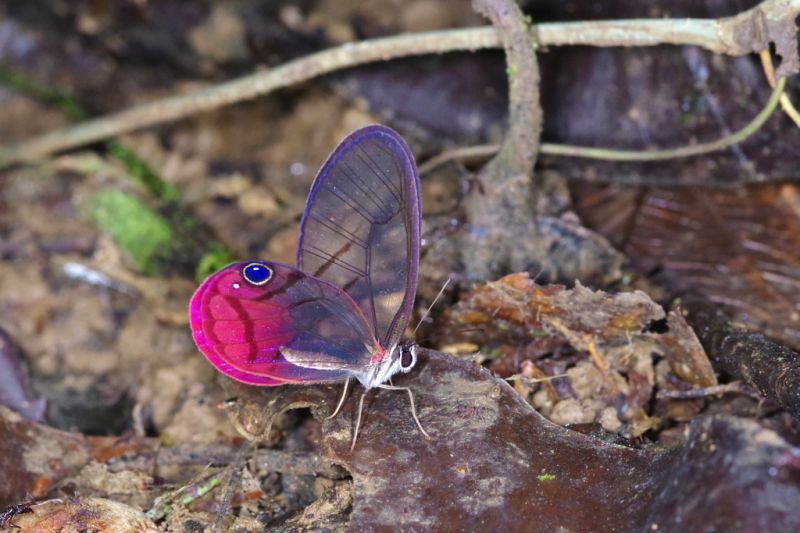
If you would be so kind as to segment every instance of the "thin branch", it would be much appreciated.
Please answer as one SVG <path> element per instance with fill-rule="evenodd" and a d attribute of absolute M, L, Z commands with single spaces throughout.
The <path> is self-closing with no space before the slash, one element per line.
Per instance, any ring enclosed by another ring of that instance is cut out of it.
<path fill-rule="evenodd" d="M 480 195 L 482 204 L 497 204 L 486 198 L 493 196 L 500 198 L 509 194 L 510 184 L 525 176 L 529 181 L 537 156 L 542 127 L 543 112 L 541 108 L 539 91 L 540 77 L 535 48 L 529 37 L 529 24 L 514 0 L 473 0 L 473 9 L 490 20 L 501 33 L 506 59 L 509 88 L 509 126 L 498 154 L 480 173 L 489 177 L 493 191 L 483 190 Z M 520 195 L 511 195 L 516 199 Z"/>
<path fill-rule="evenodd" d="M 235 492 L 239 489 L 242 473 L 247 455 L 253 451 L 253 443 L 252 441 L 247 444 L 237 451 L 237 455 L 234 462 L 231 466 L 230 473 L 225 489 L 219 504 L 219 508 L 212 529 L 212 533 L 223 533 L 225 530 L 224 524 L 227 516 L 232 510 L 232 503 Z"/>
<path fill-rule="evenodd" d="M 711 396 L 721 396 L 727 393 L 733 393 L 742 394 L 760 399 L 763 398 L 740 381 L 734 381 L 726 384 L 686 390 L 676 390 L 662 389 L 657 392 L 656 398 L 663 399 L 692 399 L 705 398 Z"/>
<path fill-rule="evenodd" d="M 775 88 L 777 83 L 775 71 L 769 50 L 764 49 L 759 54 L 760 58 L 765 75 L 771 87 Z M 780 98 L 780 103 L 783 110 L 798 127 L 800 127 L 800 114 L 791 101 L 788 95 L 784 92 Z"/>
<path fill-rule="evenodd" d="M 525 269 L 529 258 L 514 241 L 524 237 L 507 233 L 509 228 L 529 228 L 535 218 L 533 210 L 536 203 L 534 199 L 537 189 L 534 185 L 533 170 L 537 157 L 542 127 L 543 113 L 540 102 L 540 78 L 536 48 L 530 37 L 530 19 L 523 14 L 515 0 L 472 0 L 473 9 L 490 20 L 501 34 L 505 53 L 506 71 L 508 79 L 508 127 L 498 152 L 476 175 L 474 183 L 465 200 L 466 223 L 473 229 L 465 235 L 460 252 L 465 273 L 469 279 L 491 279 L 503 272 Z M 515 264 L 523 255 L 525 264 Z"/>
<path fill-rule="evenodd" d="M 495 144 L 486 144 L 484 145 L 476 145 L 451 149 L 442 152 L 419 165 L 418 170 L 420 175 L 424 175 L 436 168 L 452 161 L 460 161 L 466 163 L 483 161 L 495 155 L 499 149 L 499 145 Z M 541 150 L 542 145 L 540 145 L 540 154 Z"/>
<path fill-rule="evenodd" d="M 542 143 L 541 152 L 551 155 L 558 155 L 616 161 L 654 161 L 672 159 L 700 155 L 724 149 L 743 141 L 758 131 L 774 112 L 778 104 L 786 84 L 786 78 L 781 78 L 773 90 L 767 103 L 751 122 L 741 129 L 729 135 L 715 141 L 690 145 L 671 149 L 635 151 L 585 147 Z"/>
<path fill-rule="evenodd" d="M 541 154 L 575 157 L 600 160 L 637 162 L 664 160 L 701 155 L 724 149 L 742 142 L 759 130 L 774 112 L 784 93 L 787 78 L 781 78 L 775 86 L 765 106 L 748 124 L 739 130 L 718 140 L 675 148 L 659 150 L 629 150 L 587 147 L 549 143 L 541 143 L 539 150 Z M 455 149 L 441 153 L 420 165 L 420 173 L 425 173 L 447 162 L 467 158 L 490 157 L 499 151 L 499 145 L 487 144 Z"/>
<path fill-rule="evenodd" d="M 502 46 L 500 36 L 493 26 L 414 34 L 409 34 L 345 44 L 298 59 L 272 69 L 262 71 L 199 91 L 167 98 L 85 122 L 73 127 L 55 131 L 8 148 L 0 149 L 0 168 L 17 162 L 34 160 L 58 152 L 100 141 L 139 129 L 187 117 L 266 94 L 344 68 L 402 57 L 458 51 L 471 51 Z M 783 60 L 779 74 L 786 75 L 797 69 L 796 40 L 792 51 L 789 37 L 796 34 L 794 19 L 800 12 L 800 0 L 766 0 L 755 7 L 736 16 L 719 19 L 640 19 L 539 24 L 530 27 L 531 37 L 539 47 L 573 45 L 642 47 L 666 44 L 699 46 L 713 52 L 730 55 L 742 55 L 768 48 L 770 42 L 774 42 Z"/>

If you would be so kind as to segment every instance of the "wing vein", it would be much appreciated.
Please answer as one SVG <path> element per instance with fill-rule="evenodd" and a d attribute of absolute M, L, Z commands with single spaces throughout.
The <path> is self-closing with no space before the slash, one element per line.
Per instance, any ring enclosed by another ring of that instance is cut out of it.
<path fill-rule="evenodd" d="M 344 238 L 349 240 L 362 248 L 365 248 L 369 245 L 362 239 L 342 226 L 330 219 L 326 220 L 313 213 L 310 217 L 324 227 L 330 230 Z"/>
<path fill-rule="evenodd" d="M 327 190 L 345 204 L 364 218 L 367 222 L 371 224 L 375 223 L 375 222 L 369 213 L 364 211 L 358 203 L 351 202 L 346 196 L 342 196 L 338 190 L 334 187 L 328 187 Z"/>
<path fill-rule="evenodd" d="M 347 162 L 343 162 L 341 168 L 341 172 L 362 195 L 373 203 L 380 214 L 387 210 L 383 204 L 380 197 L 374 191 L 370 190 L 356 172 Z"/>
<path fill-rule="evenodd" d="M 313 274 L 318 277 L 330 264 L 335 264 L 361 277 L 365 277 L 367 273 L 359 269 L 355 266 L 342 259 L 327 252 L 313 245 L 308 245 L 303 249 L 308 253 L 326 261 L 324 265 Z"/>
<path fill-rule="evenodd" d="M 365 264 L 365 270 L 366 274 L 365 277 L 368 288 L 368 294 L 372 295 L 374 296 L 368 299 L 371 311 L 372 331 L 378 334 L 378 323 L 375 299 L 375 294 L 371 274 L 372 247 L 368 247 L 366 251 Z M 372 237 L 372 234 L 376 226 L 372 226 L 369 233 L 368 240 Z"/>
<path fill-rule="evenodd" d="M 358 153 L 356 155 L 373 173 L 377 178 L 392 195 L 398 205 L 401 205 L 401 200 L 402 196 L 399 190 L 395 189 L 390 176 L 386 175 L 368 152 L 362 150 Z M 390 155 L 390 160 L 395 161 L 394 157 Z"/>

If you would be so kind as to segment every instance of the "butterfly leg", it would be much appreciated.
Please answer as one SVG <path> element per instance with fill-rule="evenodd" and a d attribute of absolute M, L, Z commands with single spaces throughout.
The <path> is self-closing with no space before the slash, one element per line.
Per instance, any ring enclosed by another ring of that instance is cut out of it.
<path fill-rule="evenodd" d="M 369 389 L 366 389 L 360 398 L 359 403 L 357 415 L 357 419 L 350 450 L 352 452 L 355 446 L 361 422 L 364 401 Z"/>
<path fill-rule="evenodd" d="M 426 438 L 431 439 L 430 435 L 427 433 L 421 424 L 417 415 L 415 405 L 413 394 L 409 387 L 402 387 L 390 385 L 381 384 L 376 387 L 389 390 L 404 390 L 408 393 L 410 401 L 411 409 L 412 416 L 418 427 L 421 432 Z"/>
<path fill-rule="evenodd" d="M 333 418 L 338 414 L 342 407 L 346 398 L 347 393 L 349 384 L 351 379 L 349 376 L 345 382 L 343 392 L 341 397 L 334 411 L 331 415 L 326 418 L 327 421 Z"/>

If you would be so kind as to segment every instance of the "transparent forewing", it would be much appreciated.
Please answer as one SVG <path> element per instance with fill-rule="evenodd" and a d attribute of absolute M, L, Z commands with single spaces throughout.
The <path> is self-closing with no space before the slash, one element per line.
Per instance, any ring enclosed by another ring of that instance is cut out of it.
<path fill-rule="evenodd" d="M 217 369 L 236 380 L 258 385 L 279 385 L 289 382 L 304 383 L 340 380 L 364 371 L 374 353 L 381 353 L 370 327 L 360 310 L 346 293 L 334 286 L 292 267 L 275 263 L 263 262 L 272 275 L 263 285 L 255 286 L 247 281 L 241 272 L 249 263 L 233 264 L 210 277 L 199 288 L 192 299 L 190 316 L 193 336 L 198 346 Z"/>
<path fill-rule="evenodd" d="M 388 349 L 399 341 L 408 323 L 413 306 L 418 272 L 420 237 L 420 209 L 419 180 L 412 153 L 403 139 L 394 131 L 384 126 L 374 125 L 355 131 L 341 143 L 322 167 L 312 187 L 302 222 L 297 262 L 300 269 L 329 282 L 347 292 L 360 308 L 382 345 Z"/>

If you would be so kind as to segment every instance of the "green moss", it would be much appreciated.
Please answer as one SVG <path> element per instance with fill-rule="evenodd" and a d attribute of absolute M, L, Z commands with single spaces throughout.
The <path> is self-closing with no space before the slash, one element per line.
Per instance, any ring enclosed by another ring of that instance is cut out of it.
<path fill-rule="evenodd" d="M 221 485 L 221 480 L 217 477 L 213 477 L 202 484 L 195 485 L 190 493 L 182 496 L 181 500 L 181 504 L 188 505 L 194 502 L 194 501 L 208 493 L 216 487 Z"/>
<path fill-rule="evenodd" d="M 136 181 L 158 202 L 158 206 L 166 215 L 161 216 L 133 196 L 119 191 L 102 192 L 91 202 L 90 210 L 93 221 L 114 239 L 130 256 L 142 272 L 153 276 L 162 272 L 159 263 L 170 260 L 180 273 L 186 273 L 186 267 L 191 269 L 203 249 L 208 249 L 200 257 L 195 274 L 201 279 L 233 261 L 233 255 L 221 245 L 205 238 L 202 226 L 180 203 L 180 191 L 162 178 L 148 163 L 129 148 L 118 142 L 110 141 L 104 144 L 108 155 L 121 163 L 132 180 Z M 41 85 L 16 72 L 0 65 L 0 84 L 45 104 L 56 107 L 72 120 L 77 122 L 89 118 L 89 114 L 76 100 L 64 92 Z"/>
<path fill-rule="evenodd" d="M 117 142 L 108 142 L 107 147 L 110 155 L 111 155 L 123 164 L 130 175 L 137 181 L 144 186 L 151 195 L 167 203 L 176 203 L 179 198 L 179 193 L 177 189 L 170 184 L 162 180 L 160 176 L 149 166 L 146 161 L 139 157 L 136 153 Z"/>
<path fill-rule="evenodd" d="M 83 107 L 73 98 L 64 92 L 41 85 L 16 72 L 0 66 L 0 84 L 43 103 L 57 108 L 73 121 L 78 122 L 88 119 L 89 115 Z M 179 193 L 173 186 L 166 182 L 142 159 L 133 151 L 114 141 L 106 143 L 109 153 L 123 164 L 133 178 L 140 183 L 155 197 L 165 202 L 174 203 L 179 199 Z"/>
<path fill-rule="evenodd" d="M 77 121 L 86 119 L 88 115 L 75 99 L 63 92 L 39 84 L 7 68 L 0 66 L 0 84 L 20 93 L 45 103 L 56 107 L 72 120 Z"/>
<path fill-rule="evenodd" d="M 89 206 L 91 217 L 100 230 L 109 234 L 120 247 L 126 251 L 139 269 L 146 274 L 155 275 L 159 273 L 158 259 L 167 258 L 170 254 L 174 235 L 169 223 L 161 216 L 135 197 L 122 191 L 110 190 L 101 193 L 94 197 Z"/>
<path fill-rule="evenodd" d="M 545 482 L 552 481 L 556 479 L 556 476 L 553 474 L 545 473 L 537 476 L 537 479 L 541 482 Z"/>

